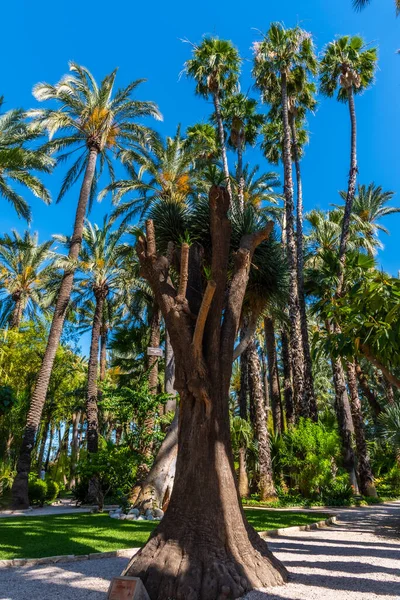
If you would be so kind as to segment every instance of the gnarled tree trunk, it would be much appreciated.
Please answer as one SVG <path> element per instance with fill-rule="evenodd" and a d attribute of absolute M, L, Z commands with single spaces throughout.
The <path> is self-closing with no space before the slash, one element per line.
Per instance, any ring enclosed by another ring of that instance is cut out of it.
<path fill-rule="evenodd" d="M 223 188 L 213 187 L 210 192 L 210 211 L 212 246 L 211 278 L 205 285 L 201 307 L 194 320 L 189 309 L 191 290 L 181 283 L 187 281 L 187 273 L 181 271 L 178 294 L 169 276 L 169 262 L 167 257 L 157 255 L 153 223 L 146 223 L 147 237 L 138 239 L 138 254 L 143 273 L 151 286 L 161 309 L 170 335 L 176 362 L 176 388 L 181 396 L 176 477 L 168 510 L 148 542 L 130 561 L 124 574 L 141 577 L 152 600 L 174 598 L 189 600 L 235 600 L 252 588 L 282 584 L 286 577 L 286 570 L 269 551 L 267 545 L 247 522 L 238 496 L 230 439 L 229 408 L 229 390 L 234 345 L 253 252 L 256 246 L 269 236 L 270 227 L 243 238 L 235 259 L 229 287 L 227 277 L 230 249 L 230 223 L 228 219 L 229 195 Z"/>
<path fill-rule="evenodd" d="M 56 353 L 59 345 L 66 313 L 71 294 L 74 276 L 74 269 L 70 268 L 64 272 L 52 321 L 46 349 L 41 366 L 31 398 L 30 407 L 28 412 L 25 430 L 17 466 L 17 472 L 12 489 L 12 504 L 14 509 L 25 509 L 29 507 L 28 488 L 28 476 L 31 466 L 31 455 L 45 402 Z M 75 219 L 73 234 L 70 241 L 69 256 L 72 262 L 76 262 L 81 246 L 85 215 L 95 172 L 98 153 L 97 147 L 92 147 L 89 152 L 88 161 L 80 193 Z"/>

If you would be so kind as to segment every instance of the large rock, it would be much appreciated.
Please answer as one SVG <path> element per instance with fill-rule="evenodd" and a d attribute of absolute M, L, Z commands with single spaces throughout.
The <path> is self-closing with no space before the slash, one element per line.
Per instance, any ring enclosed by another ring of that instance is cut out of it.
<path fill-rule="evenodd" d="M 126 514 L 126 520 L 137 520 L 137 516 L 134 514 L 130 514 L 129 512 L 127 516 Z"/>
<path fill-rule="evenodd" d="M 157 519 L 162 519 L 164 515 L 164 511 L 158 508 L 157 508 L 153 510 L 153 516 Z"/>
<path fill-rule="evenodd" d="M 139 517 L 140 513 L 139 509 L 135 508 L 131 509 L 130 509 L 128 513 L 129 514 L 136 515 L 134 516 Z"/>

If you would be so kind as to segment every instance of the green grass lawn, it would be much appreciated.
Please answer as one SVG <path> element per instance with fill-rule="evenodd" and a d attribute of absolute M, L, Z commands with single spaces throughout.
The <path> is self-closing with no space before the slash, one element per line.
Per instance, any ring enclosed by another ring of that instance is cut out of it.
<path fill-rule="evenodd" d="M 119 521 L 102 514 L 77 513 L 57 516 L 5 518 L 0 519 L 0 559 L 29 558 L 37 558 L 49 556 L 72 554 L 76 555 L 109 551 L 126 548 L 140 547 L 145 543 L 156 524 L 152 522 L 142 521 Z M 312 523 L 329 517 L 322 513 L 304 513 L 281 511 L 257 510 L 246 509 L 246 514 L 250 523 L 259 531 Z"/>

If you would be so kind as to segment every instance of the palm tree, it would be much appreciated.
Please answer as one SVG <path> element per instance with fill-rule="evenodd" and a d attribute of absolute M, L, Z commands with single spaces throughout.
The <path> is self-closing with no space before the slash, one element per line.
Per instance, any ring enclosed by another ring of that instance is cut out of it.
<path fill-rule="evenodd" d="M 371 256 L 376 254 L 377 248 L 383 248 L 378 238 L 379 231 L 389 234 L 389 230 L 378 222 L 385 217 L 400 212 L 400 208 L 386 205 L 391 201 L 394 195 L 393 191 L 383 191 L 382 186 L 376 186 L 373 182 L 367 186 L 358 184 L 358 192 L 354 199 L 352 214 L 352 218 L 355 226 L 364 242 L 364 247 Z M 346 192 L 342 191 L 340 193 L 341 198 L 346 201 Z M 344 207 L 335 205 L 341 209 Z"/>
<path fill-rule="evenodd" d="M 49 151 L 60 151 L 67 149 L 66 153 L 59 156 L 61 162 L 75 151 L 82 151 L 65 176 L 59 195 L 59 200 L 83 174 L 83 179 L 76 211 L 74 227 L 69 246 L 68 263 L 63 275 L 55 308 L 46 350 L 31 399 L 27 422 L 13 487 L 13 505 L 20 508 L 29 506 L 28 495 L 28 476 L 31 460 L 31 453 L 44 404 L 56 352 L 60 339 L 73 284 L 75 270 L 81 245 L 85 217 L 88 205 L 95 193 L 98 174 L 96 170 L 99 161 L 100 169 L 106 164 L 112 177 L 113 171 L 112 156 L 118 156 L 127 145 L 140 152 L 141 145 L 152 139 L 151 131 L 135 121 L 140 117 L 152 116 L 160 119 L 160 114 L 154 103 L 132 100 L 131 94 L 143 80 L 138 80 L 113 94 L 116 71 L 105 77 L 99 86 L 89 70 L 71 62 L 70 67 L 72 74 L 65 75 L 58 84 L 38 83 L 33 90 L 37 100 L 51 100 L 59 104 L 57 108 L 29 111 L 37 126 L 46 128 L 51 139 L 46 146 Z"/>
<path fill-rule="evenodd" d="M 224 126 L 221 111 L 221 100 L 227 95 L 235 91 L 237 87 L 241 60 L 237 50 L 230 41 L 219 39 L 215 37 L 205 37 L 200 45 L 193 44 L 193 57 L 185 63 L 185 70 L 187 75 L 196 81 L 196 93 L 207 99 L 211 96 L 213 101 L 221 149 L 224 174 L 228 191 L 231 196 L 230 177 L 226 149 Z"/>
<path fill-rule="evenodd" d="M 20 109 L 14 109 L 0 115 L 0 195 L 11 203 L 19 216 L 29 221 L 31 217 L 30 209 L 26 201 L 14 188 L 15 184 L 24 186 L 37 197 L 49 204 L 51 200 L 50 194 L 38 177 L 32 174 L 33 170 L 43 173 L 49 173 L 54 165 L 54 161 L 46 150 L 41 148 L 26 147 L 29 143 L 37 139 L 41 134 L 40 130 L 27 124 L 25 120 L 26 113 Z M 3 97 L 0 97 L 0 111 L 4 101 Z"/>
<path fill-rule="evenodd" d="M 221 106 L 221 114 L 222 120 L 229 131 L 228 142 L 230 147 L 236 150 L 237 154 L 237 160 L 236 179 L 238 186 L 238 198 L 240 210 L 243 210 L 244 204 L 244 186 L 245 184 L 243 174 L 243 154 L 247 145 L 254 146 L 256 142 L 259 131 L 265 120 L 265 116 L 257 112 L 257 102 L 241 93 L 227 95 L 223 100 Z"/>
<path fill-rule="evenodd" d="M 361 10 L 370 4 L 371 0 L 353 0 L 353 6 L 354 6 L 356 10 Z M 395 0 L 395 5 L 397 16 L 400 12 L 400 0 Z"/>
<path fill-rule="evenodd" d="M 299 415 L 310 416 L 310 407 L 305 394 L 304 377 L 304 356 L 302 344 L 301 324 L 297 275 L 297 252 L 294 231 L 294 201 L 292 167 L 292 144 L 289 114 L 289 102 L 288 89 L 293 73 L 301 72 L 305 74 L 314 73 L 316 69 L 316 61 L 311 36 L 301 28 L 285 29 L 280 23 L 273 23 L 262 41 L 254 44 L 254 60 L 253 73 L 256 81 L 256 85 L 261 92 L 263 99 L 275 106 L 278 92 L 280 96 L 279 104 L 282 122 L 283 136 L 283 153 L 287 256 L 290 276 L 289 309 L 291 328 L 292 359 L 295 400 Z"/>
<path fill-rule="evenodd" d="M 36 315 L 39 308 L 43 308 L 44 293 L 50 276 L 52 275 L 54 254 L 50 250 L 53 240 L 38 244 L 38 233 L 32 234 L 27 230 L 22 238 L 17 231 L 13 230 L 12 235 L 6 234 L 0 240 L 0 297 L 2 297 L 2 307 L 0 320 L 2 324 L 9 322 L 11 328 L 18 328 L 25 312 L 30 320 Z"/>
<path fill-rule="evenodd" d="M 138 216 L 141 221 L 153 205 L 159 201 L 171 201 L 184 206 L 190 199 L 194 197 L 195 187 L 198 175 L 193 167 L 201 147 L 195 145 L 189 146 L 181 136 L 179 127 L 174 137 L 167 137 L 165 141 L 159 138 L 153 140 L 151 151 L 143 151 L 142 156 L 138 159 L 140 167 L 137 173 L 132 166 L 132 162 L 135 158 L 129 149 L 121 154 L 121 158 L 130 175 L 129 179 L 113 182 L 100 193 L 100 198 L 104 197 L 110 190 L 113 194 L 114 203 L 118 205 L 114 213 L 115 218 L 124 215 L 122 225 Z M 133 199 L 121 204 L 118 202 L 127 194 L 135 194 Z"/>
<path fill-rule="evenodd" d="M 343 286 L 344 268 L 347 242 L 349 237 L 350 224 L 355 194 L 358 169 L 357 160 L 357 141 L 355 95 L 362 93 L 370 86 L 373 81 L 377 59 L 377 49 L 367 47 L 363 39 L 359 36 L 344 36 L 328 44 L 320 64 L 320 92 L 327 97 L 331 97 L 337 92 L 337 101 L 348 102 L 351 127 L 351 152 L 349 177 L 342 226 L 342 230 L 339 251 L 340 276 L 338 294 Z"/>

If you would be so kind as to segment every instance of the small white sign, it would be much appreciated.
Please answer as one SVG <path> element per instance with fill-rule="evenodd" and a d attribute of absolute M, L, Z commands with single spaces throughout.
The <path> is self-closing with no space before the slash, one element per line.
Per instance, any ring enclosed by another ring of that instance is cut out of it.
<path fill-rule="evenodd" d="M 147 355 L 150 356 L 163 357 L 164 355 L 163 349 L 159 347 L 148 347 L 147 350 Z"/>

